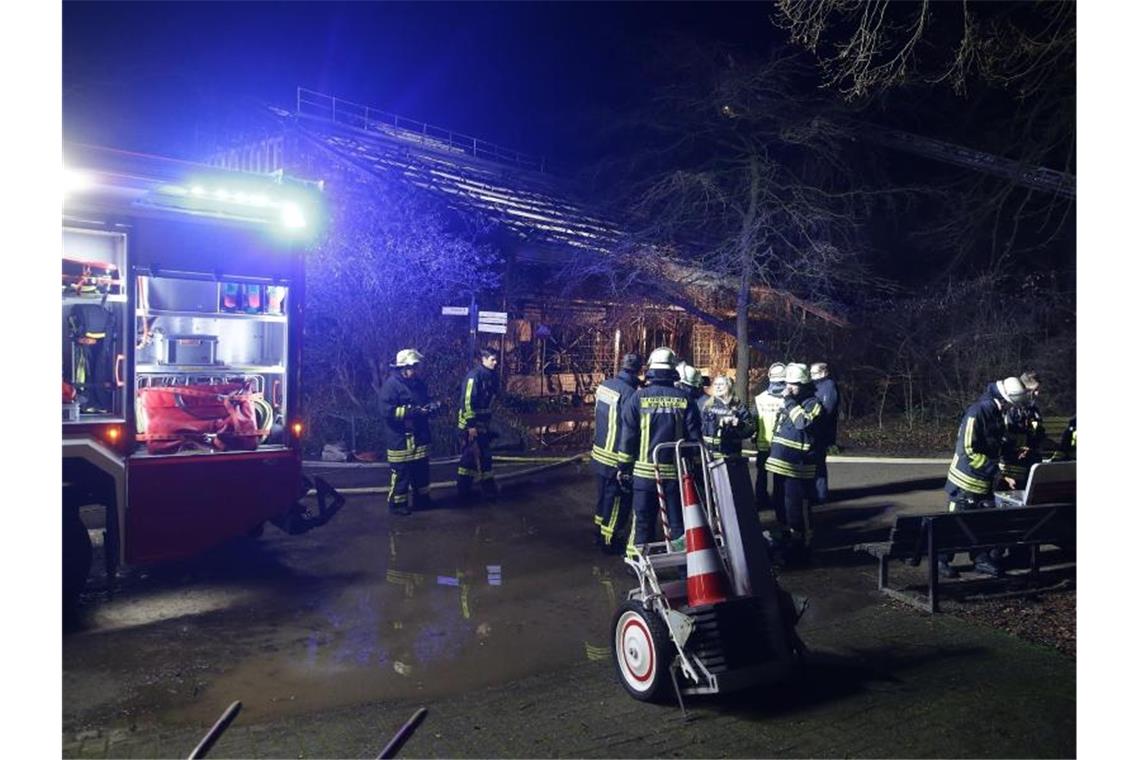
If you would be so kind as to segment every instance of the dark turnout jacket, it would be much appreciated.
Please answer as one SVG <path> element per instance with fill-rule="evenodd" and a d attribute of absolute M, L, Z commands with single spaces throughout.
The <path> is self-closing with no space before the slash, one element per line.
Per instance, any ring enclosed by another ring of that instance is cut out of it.
<path fill-rule="evenodd" d="M 633 462 L 632 457 L 621 452 L 619 447 L 621 440 L 621 411 L 623 406 L 639 387 L 639 379 L 634 373 L 623 369 L 617 376 L 606 380 L 595 390 L 595 438 L 592 453 L 595 469 L 603 475 L 611 474 L 618 465 Z"/>
<path fill-rule="evenodd" d="M 1003 416 L 998 404 L 999 394 L 995 385 L 991 384 L 977 401 L 969 406 L 963 416 L 958 430 L 954 454 L 948 473 L 945 490 L 952 495 L 961 492 L 971 496 L 982 497 L 992 494 L 994 477 L 997 473 L 1004 427 Z"/>
<path fill-rule="evenodd" d="M 815 395 L 821 405 L 823 410 L 818 423 L 817 438 L 817 445 L 824 451 L 836 443 L 837 437 L 838 409 L 840 400 L 838 386 L 832 378 L 826 377 L 815 381 Z"/>
<path fill-rule="evenodd" d="M 480 364 L 468 373 L 461 385 L 458 419 L 458 430 L 476 428 L 485 433 L 491 418 L 491 405 L 499 390 L 499 380 L 498 375 Z"/>
<path fill-rule="evenodd" d="M 428 456 L 431 439 L 428 415 L 419 410 L 429 402 L 427 387 L 419 378 L 405 379 L 397 371 L 390 374 L 381 387 L 379 396 L 385 441 L 389 462 L 395 463 L 423 458 Z"/>
<path fill-rule="evenodd" d="M 748 407 L 731 396 L 726 402 L 714 397 L 710 397 L 700 405 L 703 441 L 715 456 L 737 456 L 741 454 L 743 441 L 750 438 L 756 430 L 752 415 Z M 734 417 L 738 420 L 735 426 L 722 424 L 725 417 Z"/>
<path fill-rule="evenodd" d="M 656 478 L 652 460 L 652 451 L 658 444 L 680 441 L 700 442 L 701 432 L 700 421 L 696 405 L 685 392 L 673 386 L 678 374 L 673 370 L 650 369 L 647 375 L 649 385 L 634 392 L 625 402 L 621 412 L 620 451 L 633 461 L 634 487 L 641 489 L 651 487 Z M 678 473 L 672 449 L 659 454 L 660 473 L 662 480 L 677 480 Z"/>
<path fill-rule="evenodd" d="M 783 407 L 778 414 L 770 453 L 765 465 L 766 470 L 775 474 L 798 479 L 813 479 L 816 474 L 816 461 L 814 455 L 817 444 L 817 433 L 819 422 L 823 414 L 823 407 L 819 399 L 808 391 L 800 397 L 785 397 Z"/>

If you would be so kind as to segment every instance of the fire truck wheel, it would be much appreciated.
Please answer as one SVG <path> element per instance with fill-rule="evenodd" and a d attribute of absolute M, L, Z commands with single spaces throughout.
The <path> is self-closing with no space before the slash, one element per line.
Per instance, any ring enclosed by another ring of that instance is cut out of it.
<path fill-rule="evenodd" d="M 614 662 L 618 677 L 627 692 L 633 697 L 641 701 L 660 701 L 667 695 L 670 684 L 669 669 L 673 660 L 673 646 L 664 622 L 637 601 L 626 601 L 618 609 L 613 618 L 614 642 Z"/>
<path fill-rule="evenodd" d="M 62 571 L 63 599 L 64 605 L 72 605 L 85 586 L 92 562 L 92 547 L 89 534 L 76 509 L 65 509 L 63 515 L 63 566 Z"/>

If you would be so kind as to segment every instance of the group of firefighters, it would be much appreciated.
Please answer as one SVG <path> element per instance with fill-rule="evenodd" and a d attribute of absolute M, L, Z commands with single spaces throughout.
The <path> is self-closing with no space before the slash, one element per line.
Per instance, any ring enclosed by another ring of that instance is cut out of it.
<path fill-rule="evenodd" d="M 768 533 L 775 558 L 783 563 L 806 560 L 810 549 L 811 527 L 810 508 L 828 499 L 826 454 L 835 445 L 839 395 L 826 364 L 773 364 L 768 371 L 769 387 L 755 399 L 756 413 L 734 395 L 733 379 L 720 374 L 711 383 L 712 395 L 705 395 L 705 380 L 696 368 L 679 360 L 670 348 L 658 348 L 650 354 L 644 380 L 639 377 L 643 362 L 637 354 L 624 355 L 618 375 L 605 381 L 596 389 L 595 440 L 592 453 L 597 483 L 596 542 L 606 553 L 634 553 L 634 548 L 655 540 L 659 502 L 664 501 L 663 528 L 677 550 L 683 547 L 684 533 L 678 465 L 671 447 L 663 447 L 653 462 L 654 448 L 679 441 L 702 442 L 713 457 L 727 460 L 730 466 L 747 466 L 743 445 L 754 440 L 759 453 L 755 491 L 757 509 L 773 508 L 777 523 Z M 626 527 L 632 511 L 632 526 Z"/>
<path fill-rule="evenodd" d="M 390 513 L 402 516 L 411 514 L 412 509 L 422 510 L 431 507 L 429 468 L 431 436 L 429 420 L 441 407 L 441 402 L 430 400 L 426 385 L 419 375 L 419 367 L 425 357 L 415 349 L 404 349 L 398 352 L 390 374 L 381 387 L 379 395 L 390 474 L 387 503 Z M 456 432 L 460 451 L 457 472 L 457 488 L 461 501 L 471 501 L 480 496 L 493 501 L 499 493 L 494 479 L 490 427 L 492 402 L 499 392 L 499 380 L 496 371 L 498 358 L 494 351 L 483 349 L 479 355 L 479 362 L 465 377 L 460 388 L 459 408 Z"/>
<path fill-rule="evenodd" d="M 758 511 L 773 509 L 776 523 L 766 533 L 775 562 L 786 564 L 809 560 L 812 540 L 811 508 L 829 500 L 827 454 L 836 447 L 839 392 L 826 364 L 774 363 L 767 370 L 768 387 L 754 399 L 755 412 L 735 396 L 733 379 L 721 374 L 711 381 L 711 396 L 705 393 L 706 380 L 696 368 L 679 360 L 672 350 L 662 346 L 649 355 L 647 368 L 637 353 L 623 356 L 618 374 L 597 386 L 592 457 L 597 483 L 595 542 L 608 554 L 635 553 L 635 548 L 655 540 L 659 511 L 666 539 L 683 549 L 684 529 L 678 466 L 671 446 L 662 446 L 655 463 L 652 452 L 663 444 L 702 441 L 710 455 L 732 466 L 747 467 L 744 445 L 752 442 L 756 449 L 755 505 Z M 1053 458 L 1076 458 L 1076 421 L 1074 417 L 1051 454 L 1037 402 L 1041 382 L 1033 371 L 989 384 L 979 399 L 967 408 L 960 424 L 946 484 L 950 511 L 991 507 L 995 488 L 1024 489 L 1031 466 L 1050 454 Z M 442 406 L 431 399 L 418 370 L 424 358 L 416 349 L 400 350 L 379 395 L 391 476 L 387 501 L 390 512 L 403 516 L 430 506 L 430 419 Z M 499 392 L 496 352 L 484 348 L 460 386 L 456 432 L 460 453 L 456 476 L 459 498 L 464 501 L 497 498 L 492 459 L 491 404 Z M 976 571 L 997 575 L 1004 573 L 1000 552 L 990 551 L 972 555 Z M 945 577 L 958 577 L 950 555 L 940 557 L 939 572 Z"/>

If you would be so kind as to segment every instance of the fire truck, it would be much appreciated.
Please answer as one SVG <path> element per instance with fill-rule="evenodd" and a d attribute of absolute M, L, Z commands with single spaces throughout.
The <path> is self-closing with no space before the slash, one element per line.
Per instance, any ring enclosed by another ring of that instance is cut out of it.
<path fill-rule="evenodd" d="M 104 554 L 111 583 L 121 565 L 139 565 L 190 557 L 238 535 L 258 533 L 269 520 L 295 534 L 326 521 L 344 500 L 321 482 L 316 513 L 299 502 L 311 485 L 302 475 L 299 377 L 304 291 L 303 255 L 320 218 L 319 186 L 281 176 L 234 172 L 173 159 L 81 145 L 65 145 L 65 195 L 62 236 L 62 379 L 63 581 L 65 602 L 83 589 L 92 565 L 91 535 L 81 516 L 105 512 Z"/>

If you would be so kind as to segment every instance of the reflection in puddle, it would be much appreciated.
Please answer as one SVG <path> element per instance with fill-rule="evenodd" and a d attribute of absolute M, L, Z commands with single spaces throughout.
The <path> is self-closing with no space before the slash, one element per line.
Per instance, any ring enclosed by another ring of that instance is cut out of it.
<path fill-rule="evenodd" d="M 328 584 L 301 592 L 293 599 L 290 625 L 273 629 L 278 645 L 236 662 L 211 685 L 209 698 L 219 702 L 236 694 L 251 702 L 249 707 L 276 713 L 309 710 L 369 700 L 444 695 L 519 678 L 548 669 L 601 661 L 611 657 L 609 622 L 618 600 L 632 584 L 618 559 L 600 559 L 586 547 L 543 535 L 544 517 L 513 515 L 509 511 L 485 514 L 477 530 L 440 530 L 425 521 L 388 532 L 386 551 L 375 553 L 362 538 L 354 550 L 346 547 L 343 562 L 355 574 L 348 583 Z M 512 583 L 503 583 L 509 571 Z"/>

